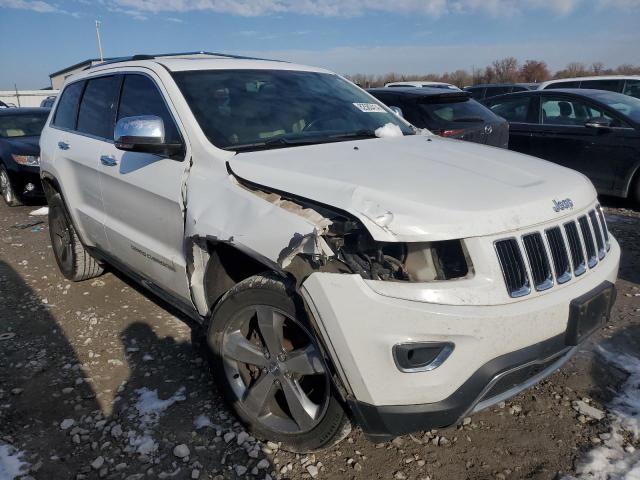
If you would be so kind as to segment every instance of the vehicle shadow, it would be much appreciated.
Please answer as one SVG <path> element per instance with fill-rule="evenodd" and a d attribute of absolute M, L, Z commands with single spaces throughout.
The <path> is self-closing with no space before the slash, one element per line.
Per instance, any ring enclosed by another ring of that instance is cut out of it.
<path fill-rule="evenodd" d="M 78 471 L 73 461 L 78 445 L 72 443 L 69 434 L 87 416 L 93 415 L 100 410 L 95 393 L 73 347 L 46 305 L 11 266 L 0 259 L 0 444 L 7 442 L 24 453 L 21 460 L 31 465 L 30 474 L 42 478 L 73 478 Z M 63 429 L 60 424 L 66 419 L 71 426 Z"/>

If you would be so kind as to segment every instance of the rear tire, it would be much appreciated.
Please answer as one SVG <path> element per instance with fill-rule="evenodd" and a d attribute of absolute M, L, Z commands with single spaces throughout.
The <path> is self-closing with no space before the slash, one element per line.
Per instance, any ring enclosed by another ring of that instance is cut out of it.
<path fill-rule="evenodd" d="M 275 274 L 267 273 L 248 278 L 235 286 L 223 296 L 213 311 L 206 334 L 212 369 L 224 397 L 253 435 L 260 439 L 281 442 L 283 449 L 300 453 L 315 451 L 331 447 L 346 437 L 350 431 L 350 423 L 331 381 L 331 374 L 312 331 L 309 327 L 304 309 L 284 280 Z"/>
<path fill-rule="evenodd" d="M 7 205 L 12 207 L 16 206 L 20 206 L 23 204 L 14 190 L 10 178 L 6 169 L 4 165 L 0 165 L 0 192 L 4 200 Z"/>
<path fill-rule="evenodd" d="M 103 273 L 103 267 L 83 246 L 75 229 L 60 194 L 56 193 L 48 198 L 49 206 L 49 229 L 51 241 L 55 258 L 61 272 L 68 279 L 76 282 L 99 276 Z"/>

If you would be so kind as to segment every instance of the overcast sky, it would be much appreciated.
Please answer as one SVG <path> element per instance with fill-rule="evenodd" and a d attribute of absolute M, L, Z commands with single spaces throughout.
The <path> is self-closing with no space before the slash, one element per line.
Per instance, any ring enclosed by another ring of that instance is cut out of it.
<path fill-rule="evenodd" d="M 0 31 L 3 39 L 0 56 L 0 90 L 13 88 L 15 82 L 21 89 L 47 87 L 49 73 L 97 55 L 94 20 L 102 20 L 102 37 L 105 56 L 202 50 L 255 55 L 321 66 L 343 73 L 441 73 L 461 68 L 482 67 L 496 58 L 514 56 L 521 60 L 540 59 L 547 61 L 552 69 L 563 68 L 569 61 L 602 62 L 607 66 L 629 63 L 640 64 L 640 0 L 0 0 Z"/>

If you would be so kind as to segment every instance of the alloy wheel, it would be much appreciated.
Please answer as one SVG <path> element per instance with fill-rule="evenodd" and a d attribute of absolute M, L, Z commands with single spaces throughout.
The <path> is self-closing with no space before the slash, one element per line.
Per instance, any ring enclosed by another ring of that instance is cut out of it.
<path fill-rule="evenodd" d="M 223 334 L 222 345 L 223 364 L 227 379 L 243 411 L 253 419 L 272 431 L 294 434 L 310 431 L 320 422 L 324 415 L 330 398 L 330 385 L 324 362 L 308 330 L 290 315 L 274 307 L 265 305 L 254 305 L 238 312 L 230 321 Z"/>
<path fill-rule="evenodd" d="M 11 204 L 13 200 L 13 195 L 11 187 L 10 180 L 6 171 L 3 167 L 0 171 L 0 192 L 5 200 L 6 204 Z"/>
<path fill-rule="evenodd" d="M 68 265 L 72 260 L 73 249 L 72 236 L 67 222 L 63 212 L 58 209 L 54 209 L 51 213 L 52 218 L 51 225 L 52 241 L 54 251 L 61 264 Z"/>

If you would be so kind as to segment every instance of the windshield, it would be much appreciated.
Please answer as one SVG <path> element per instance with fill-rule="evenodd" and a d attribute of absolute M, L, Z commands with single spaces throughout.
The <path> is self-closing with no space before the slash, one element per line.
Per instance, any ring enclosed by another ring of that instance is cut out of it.
<path fill-rule="evenodd" d="M 40 135 L 49 113 L 39 113 L 37 114 L 27 114 L 5 115 L 0 115 L 0 137 L 13 137 L 36 136 Z"/>
<path fill-rule="evenodd" d="M 604 92 L 604 91 L 593 95 L 593 98 L 623 114 L 636 122 L 640 122 L 640 99 L 619 93 L 609 92 Z"/>
<path fill-rule="evenodd" d="M 311 72 L 276 70 L 209 70 L 178 72 L 172 74 L 206 136 L 217 147 L 236 151 L 338 141 L 349 139 L 372 137 L 376 129 L 390 123 L 398 126 L 404 135 L 414 134 L 412 129 L 392 112 L 354 85 L 333 74 Z"/>

